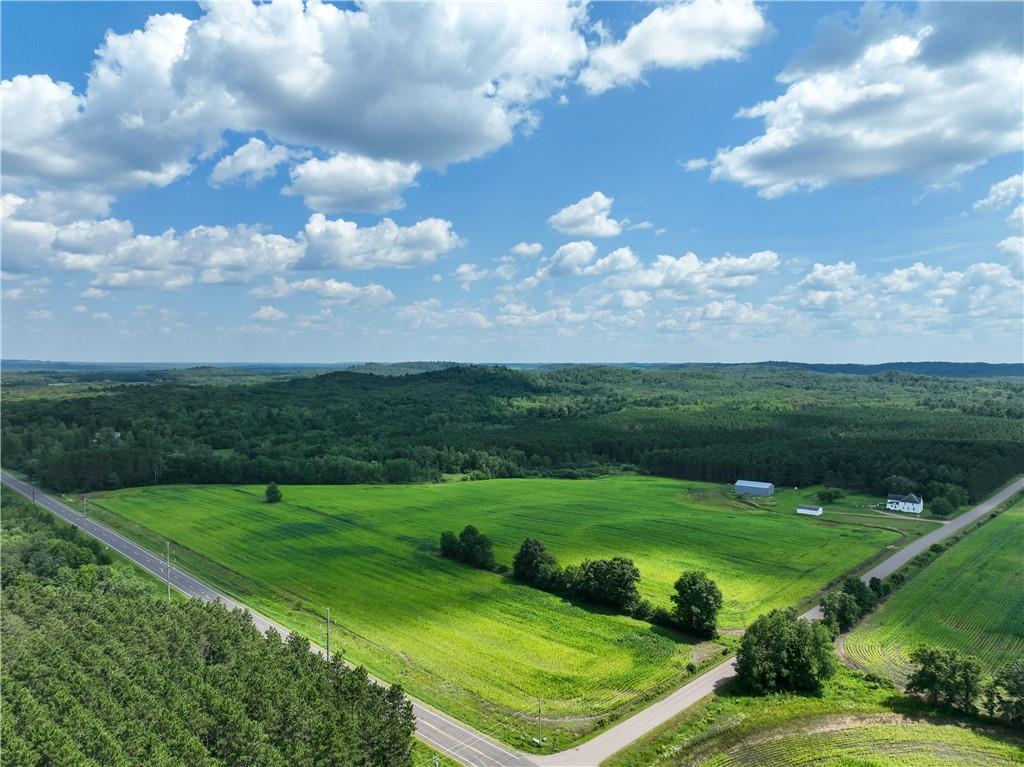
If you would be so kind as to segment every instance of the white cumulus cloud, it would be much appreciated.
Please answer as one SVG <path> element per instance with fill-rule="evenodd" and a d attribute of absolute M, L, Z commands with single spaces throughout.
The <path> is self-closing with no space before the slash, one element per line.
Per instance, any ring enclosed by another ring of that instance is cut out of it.
<path fill-rule="evenodd" d="M 628 85 L 641 80 L 646 70 L 658 68 L 671 69 L 697 69 L 712 61 L 740 59 L 748 49 L 765 38 L 769 26 L 754 3 L 747 0 L 732 2 L 724 0 L 694 0 L 694 1 L 658 7 L 629 30 L 624 39 L 618 42 L 605 41 L 592 51 L 586 66 L 579 76 L 580 83 L 592 94 L 599 94 L 618 86 Z"/>
<path fill-rule="evenodd" d="M 433 263 L 438 256 L 460 247 L 463 243 L 453 229 L 450 221 L 434 218 L 422 220 L 409 227 L 401 227 L 388 218 L 371 227 L 360 227 L 356 223 L 342 219 L 331 220 L 318 213 L 312 215 L 306 224 L 303 235 L 307 244 L 306 258 L 302 265 L 311 268 L 336 267 L 346 269 L 366 269 L 382 267 L 411 267 Z"/>
<path fill-rule="evenodd" d="M 261 305 L 259 309 L 250 316 L 250 319 L 264 321 L 281 321 L 288 317 L 287 313 L 271 305 Z"/>
<path fill-rule="evenodd" d="M 284 190 L 285 194 L 301 196 L 306 206 L 314 210 L 327 213 L 347 211 L 382 212 L 404 207 L 401 192 L 413 185 L 421 167 L 417 162 L 403 162 L 392 160 L 375 160 L 367 157 L 338 152 L 326 160 L 310 159 L 291 169 L 291 185 Z"/>
<path fill-rule="evenodd" d="M 591 195 L 563 208 L 548 218 L 548 224 L 556 230 L 567 235 L 590 237 L 610 237 L 619 235 L 622 230 L 621 223 L 609 217 L 614 199 L 605 195 L 598 190 Z"/>
<path fill-rule="evenodd" d="M 259 138 L 254 137 L 230 155 L 224 157 L 218 161 L 210 175 L 210 183 L 217 186 L 242 178 L 248 183 L 257 183 L 274 174 L 278 166 L 288 161 L 292 155 L 291 151 L 283 145 L 269 146 Z"/>
<path fill-rule="evenodd" d="M 906 174 L 933 185 L 945 184 L 996 155 L 1019 150 L 1024 110 L 1024 79 L 1019 50 L 1000 45 L 998 36 L 962 34 L 955 26 L 968 22 L 953 4 L 935 4 L 942 7 L 921 7 L 921 17 L 890 21 L 881 33 L 874 26 L 844 31 L 842 51 L 808 57 L 778 77 L 787 89 L 782 95 L 739 111 L 739 116 L 763 120 L 763 133 L 743 145 L 720 149 L 712 162 L 711 178 L 733 181 L 756 189 L 761 197 L 772 198 L 799 190 L 817 190 L 836 183 L 864 181 L 892 174 Z M 1017 13 L 1017 9 L 992 8 L 996 16 Z M 954 52 L 949 36 L 961 35 Z"/>

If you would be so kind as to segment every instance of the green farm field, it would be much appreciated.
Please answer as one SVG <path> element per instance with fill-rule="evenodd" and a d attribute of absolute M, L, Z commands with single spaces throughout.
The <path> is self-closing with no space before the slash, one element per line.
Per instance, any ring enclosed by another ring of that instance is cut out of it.
<path fill-rule="evenodd" d="M 972 533 L 941 555 L 852 631 L 845 641 L 845 653 L 859 666 L 904 682 L 909 668 L 909 653 L 921 644 L 955 648 L 977 656 L 989 672 L 996 672 L 1015 658 L 1024 657 L 1024 500 L 1018 500 L 1013 506 Z"/>
<path fill-rule="evenodd" d="M 500 480 L 420 485 L 284 486 L 282 504 L 265 504 L 262 486 L 164 486 L 130 489 L 92 496 L 92 511 L 125 533 L 158 549 L 169 537 L 179 563 L 273 618 L 323 644 L 323 608 L 332 608 L 332 646 L 387 681 L 400 682 L 412 694 L 512 742 L 539 702 L 551 733 L 562 737 L 561 747 L 634 704 L 684 681 L 687 663 L 713 662 L 721 645 L 698 645 L 643 622 L 590 609 L 515 583 L 503 575 L 474 570 L 436 555 L 438 533 L 473 523 L 494 540 L 497 562 L 508 566 L 525 536 L 540 537 L 563 564 L 616 555 L 632 556 L 641 572 L 641 592 L 655 603 L 666 605 L 674 580 L 684 568 L 706 569 L 725 593 L 724 627 L 737 629 L 773 606 L 794 605 L 902 538 L 895 529 L 796 517 L 786 496 L 765 503 L 732 499 L 722 486 L 634 476 L 592 480 Z"/>
<path fill-rule="evenodd" d="M 983 767 L 1005 767 L 1024 764 L 1024 739 L 1004 728 L 952 722 L 920 701 L 900 696 L 890 688 L 870 683 L 859 673 L 841 666 L 836 676 L 826 682 L 819 695 L 779 694 L 762 697 L 747 695 L 731 684 L 634 743 L 604 763 L 604 767 L 838 767 L 956 767 L 967 764 Z"/>

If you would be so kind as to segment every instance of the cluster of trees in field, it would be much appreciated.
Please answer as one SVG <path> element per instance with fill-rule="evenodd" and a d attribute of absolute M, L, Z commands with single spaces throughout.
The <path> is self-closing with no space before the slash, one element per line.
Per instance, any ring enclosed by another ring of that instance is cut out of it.
<path fill-rule="evenodd" d="M 443 531 L 440 536 L 440 553 L 446 557 L 480 569 L 489 570 L 494 570 L 496 566 L 492 541 L 475 527 L 468 524 L 457 537 L 453 531 Z"/>
<path fill-rule="evenodd" d="M 378 767 L 410 766 L 414 720 L 410 704 L 398 686 L 386 690 L 370 681 L 363 670 L 347 668 L 338 657 L 330 663 L 310 651 L 308 642 L 294 634 L 285 641 L 272 632 L 262 636 L 243 611 L 231 612 L 221 605 L 155 596 L 149 584 L 123 566 L 113 566 L 103 548 L 4 489 L 2 531 L 2 683 L 4 714 L 0 721 L 4 765 L 190 766 L 357 764 Z"/>
<path fill-rule="evenodd" d="M 514 559 L 512 576 L 519 581 L 536 588 L 616 610 L 639 619 L 679 629 L 700 637 L 714 637 L 717 632 L 717 615 L 723 603 L 722 595 L 716 584 L 703 572 L 685 572 L 677 579 L 672 597 L 674 609 L 657 608 L 641 598 L 637 587 L 640 577 L 640 571 L 629 558 L 620 557 L 604 560 L 586 560 L 579 564 L 562 568 L 540 540 L 529 538 L 523 542 Z"/>
<path fill-rule="evenodd" d="M 786 691 L 805 692 L 817 691 L 825 680 L 835 673 L 837 661 L 831 635 L 827 627 L 820 622 L 800 618 L 794 609 L 776 609 L 758 618 L 745 630 L 737 656 L 737 674 L 742 685 L 753 694 L 767 694 Z"/>
<path fill-rule="evenodd" d="M 988 715 L 1016 728 L 1024 728 L 1024 659 L 1018 659 L 991 678 L 986 676 L 979 661 L 974 657 L 955 649 L 921 646 L 910 653 L 914 670 L 906 685 L 907 692 L 919 695 L 933 705 L 968 714 L 977 714 L 980 708 Z"/>
<path fill-rule="evenodd" d="M 985 411 L 985 403 L 1022 401 L 1024 385 L 1013 379 L 943 379 L 903 374 L 844 376 L 773 367 L 695 367 L 647 370 L 586 366 L 527 372 L 498 367 L 462 366 L 400 377 L 347 372 L 252 384 L 188 385 L 175 382 L 112 386 L 65 399 L 51 397 L 12 401 L 3 409 L 2 427 L 4 460 L 63 492 L 160 483 L 367 483 L 435 482 L 444 474 L 462 474 L 471 479 L 532 476 L 583 477 L 625 468 L 665 476 L 723 482 L 750 475 L 793 487 L 819 483 L 886 494 L 888 477 L 906 478 L 909 489 L 927 498 L 980 497 L 1007 480 L 1024 462 L 1019 415 Z"/>

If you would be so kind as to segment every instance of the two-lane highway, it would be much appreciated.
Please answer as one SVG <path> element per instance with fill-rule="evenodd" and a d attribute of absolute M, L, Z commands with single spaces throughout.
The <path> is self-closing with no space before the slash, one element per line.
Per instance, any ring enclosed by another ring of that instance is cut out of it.
<path fill-rule="evenodd" d="M 473 767 L 595 767 L 617 752 L 699 701 L 735 676 L 735 660 L 731 659 L 705 673 L 634 715 L 577 747 L 548 756 L 528 755 L 506 746 L 411 698 L 416 718 L 417 737 L 460 763 Z M 72 523 L 159 578 L 164 579 L 168 572 L 166 563 L 158 556 L 5 471 L 0 471 L 0 479 L 6 484 L 60 517 Z M 890 575 L 933 544 L 954 535 L 1024 489 L 1024 478 L 1020 478 L 954 520 L 903 548 L 864 574 L 862 580 Z M 175 567 L 170 567 L 170 584 L 189 597 L 219 601 L 231 607 L 247 610 L 261 631 L 274 630 L 286 636 L 287 630 Z M 820 618 L 819 608 L 812 608 L 803 617 Z"/>

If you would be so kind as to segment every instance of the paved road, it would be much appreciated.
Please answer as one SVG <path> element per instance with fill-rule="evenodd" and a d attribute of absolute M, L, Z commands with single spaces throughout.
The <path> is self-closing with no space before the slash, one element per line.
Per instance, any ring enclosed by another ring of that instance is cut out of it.
<path fill-rule="evenodd" d="M 529 755 L 503 745 L 411 698 L 416 718 L 417 737 L 468 767 L 595 767 L 618 751 L 696 703 L 735 676 L 735 660 L 731 659 L 705 673 L 634 715 L 579 746 L 553 755 L 541 756 Z M 862 580 L 890 575 L 933 544 L 951 536 L 988 513 L 1015 494 L 1024 490 L 1023 477 L 956 519 L 908 545 L 864 574 Z M 36 489 L 35 501 L 53 513 L 74 524 L 161 579 L 167 577 L 166 563 L 152 553 Z M 264 631 L 272 629 L 286 636 L 287 630 L 176 568 L 170 568 L 170 585 L 188 596 L 220 601 L 231 607 L 244 609 L 252 615 L 255 625 Z M 1 481 L 29 498 L 33 497 L 33 487 L 4 471 L 0 471 Z M 816 606 L 803 615 L 808 618 L 820 618 L 820 611 Z"/>
<path fill-rule="evenodd" d="M 890 557 L 866 572 L 861 578 L 866 582 L 873 577 L 884 578 L 900 569 L 919 554 L 925 551 L 932 545 L 958 533 L 962 529 L 972 524 L 1024 489 L 1024 478 L 1019 478 L 1002 490 L 953 520 L 907 545 Z"/>
<path fill-rule="evenodd" d="M 528 767 L 533 764 L 529 757 L 472 730 L 420 702 L 410 698 L 415 712 L 417 736 L 437 750 L 470 767 Z M 166 560 L 46 494 L 7 472 L 0 470 L 2 482 L 28 498 L 34 498 L 36 503 L 95 538 L 160 579 L 166 581 L 168 573 Z M 172 565 L 170 569 L 170 586 L 187 596 L 209 601 L 219 601 L 231 608 L 242 609 L 250 614 L 255 625 L 262 631 L 273 630 L 286 637 L 288 630 Z M 313 647 L 314 651 L 322 654 L 321 648 Z"/>

